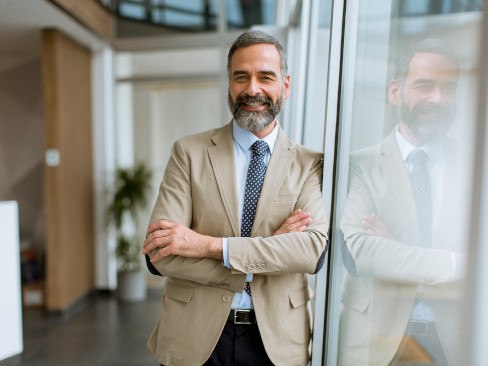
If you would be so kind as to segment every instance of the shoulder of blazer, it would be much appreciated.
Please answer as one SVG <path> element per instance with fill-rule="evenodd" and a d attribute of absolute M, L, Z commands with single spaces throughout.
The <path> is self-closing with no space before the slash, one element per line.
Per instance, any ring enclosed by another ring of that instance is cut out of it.
<path fill-rule="evenodd" d="M 309 160 L 318 161 L 323 161 L 323 153 L 313 150 L 302 145 L 294 142 L 288 138 L 285 132 L 280 128 L 277 141 L 277 145 L 275 145 L 275 149 L 280 146 L 284 149 L 296 152 L 295 159 L 301 161 L 311 161 Z"/>
<path fill-rule="evenodd" d="M 228 123 L 221 127 L 208 130 L 198 133 L 186 136 L 177 140 L 174 144 L 181 144 L 186 147 L 198 146 L 200 148 L 206 146 L 211 146 L 215 144 L 222 139 L 226 139 L 232 136 L 232 123 Z"/>
<path fill-rule="evenodd" d="M 381 140 L 381 141 L 374 145 L 352 152 L 350 156 L 352 163 L 360 164 L 366 162 L 370 163 L 374 161 L 379 161 L 383 157 L 395 156 L 400 154 L 396 141 L 394 132 L 392 132 Z"/>

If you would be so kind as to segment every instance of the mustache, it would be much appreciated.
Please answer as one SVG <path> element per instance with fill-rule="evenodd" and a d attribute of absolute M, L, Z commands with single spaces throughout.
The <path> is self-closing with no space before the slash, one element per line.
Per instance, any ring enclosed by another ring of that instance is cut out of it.
<path fill-rule="evenodd" d="M 273 101 L 268 97 L 260 95 L 252 96 L 246 95 L 236 97 L 235 108 L 238 108 L 243 105 L 261 105 L 265 104 L 269 106 L 273 106 Z"/>
<path fill-rule="evenodd" d="M 451 106 L 441 104 L 423 103 L 425 104 L 420 104 L 412 108 L 411 112 L 416 115 L 435 115 L 441 117 L 446 117 L 453 113 L 454 108 Z"/>

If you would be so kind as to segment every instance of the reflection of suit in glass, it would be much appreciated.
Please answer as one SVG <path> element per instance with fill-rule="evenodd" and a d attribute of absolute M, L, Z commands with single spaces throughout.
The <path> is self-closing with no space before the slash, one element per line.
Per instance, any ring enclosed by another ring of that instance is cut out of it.
<path fill-rule="evenodd" d="M 466 226 L 457 217 L 465 218 L 460 213 L 460 199 L 458 161 L 458 149 L 453 141 L 446 139 L 444 154 L 447 177 L 443 179 L 441 215 L 433 219 L 438 223 L 434 227 L 432 248 L 419 247 L 420 237 L 416 206 L 408 173 L 398 147 L 394 132 L 378 144 L 352 154 L 350 164 L 349 189 L 341 223 L 345 239 L 343 258 L 347 270 L 344 275 L 339 346 L 339 365 L 388 365 L 393 358 L 406 329 L 415 302 L 419 297 L 426 298 L 432 310 L 444 349 L 447 354 L 451 340 L 447 336 L 459 339 L 460 331 L 444 328 L 457 326 L 461 314 L 456 304 L 459 297 L 456 293 L 454 277 L 459 270 L 460 262 L 453 253 L 462 250 L 461 230 Z M 361 224 L 364 216 L 373 213 L 379 215 L 393 236 L 394 240 L 368 234 Z M 424 285 L 425 293 L 420 296 L 417 285 Z"/>

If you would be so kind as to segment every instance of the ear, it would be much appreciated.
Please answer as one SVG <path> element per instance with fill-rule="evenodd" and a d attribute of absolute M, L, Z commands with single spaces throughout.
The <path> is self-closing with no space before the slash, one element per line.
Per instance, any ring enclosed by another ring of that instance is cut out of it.
<path fill-rule="evenodd" d="M 398 103 L 400 99 L 400 85 L 398 81 L 394 79 L 392 79 L 389 84 L 388 97 L 391 104 L 396 106 Z"/>
<path fill-rule="evenodd" d="M 290 76 L 291 75 L 287 74 L 284 80 L 284 86 L 283 84 L 284 90 L 284 99 L 287 100 L 290 94 L 290 89 L 291 85 Z"/>

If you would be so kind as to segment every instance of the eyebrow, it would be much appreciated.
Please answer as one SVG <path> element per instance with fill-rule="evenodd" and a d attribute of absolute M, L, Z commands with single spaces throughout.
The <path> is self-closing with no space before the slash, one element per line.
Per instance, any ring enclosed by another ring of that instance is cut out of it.
<path fill-rule="evenodd" d="M 432 79 L 425 78 L 421 79 L 418 79 L 414 81 L 413 81 L 412 85 L 421 84 L 427 84 L 436 83 L 439 81 Z M 446 80 L 442 82 L 444 84 L 457 85 L 458 81 L 456 80 Z"/>
<path fill-rule="evenodd" d="M 263 71 L 258 71 L 258 75 L 267 75 L 275 77 L 278 77 L 277 73 L 273 71 L 269 70 L 261 70 Z M 249 73 L 249 72 L 242 70 L 237 70 L 233 72 L 233 76 L 244 75 L 248 75 Z"/>

